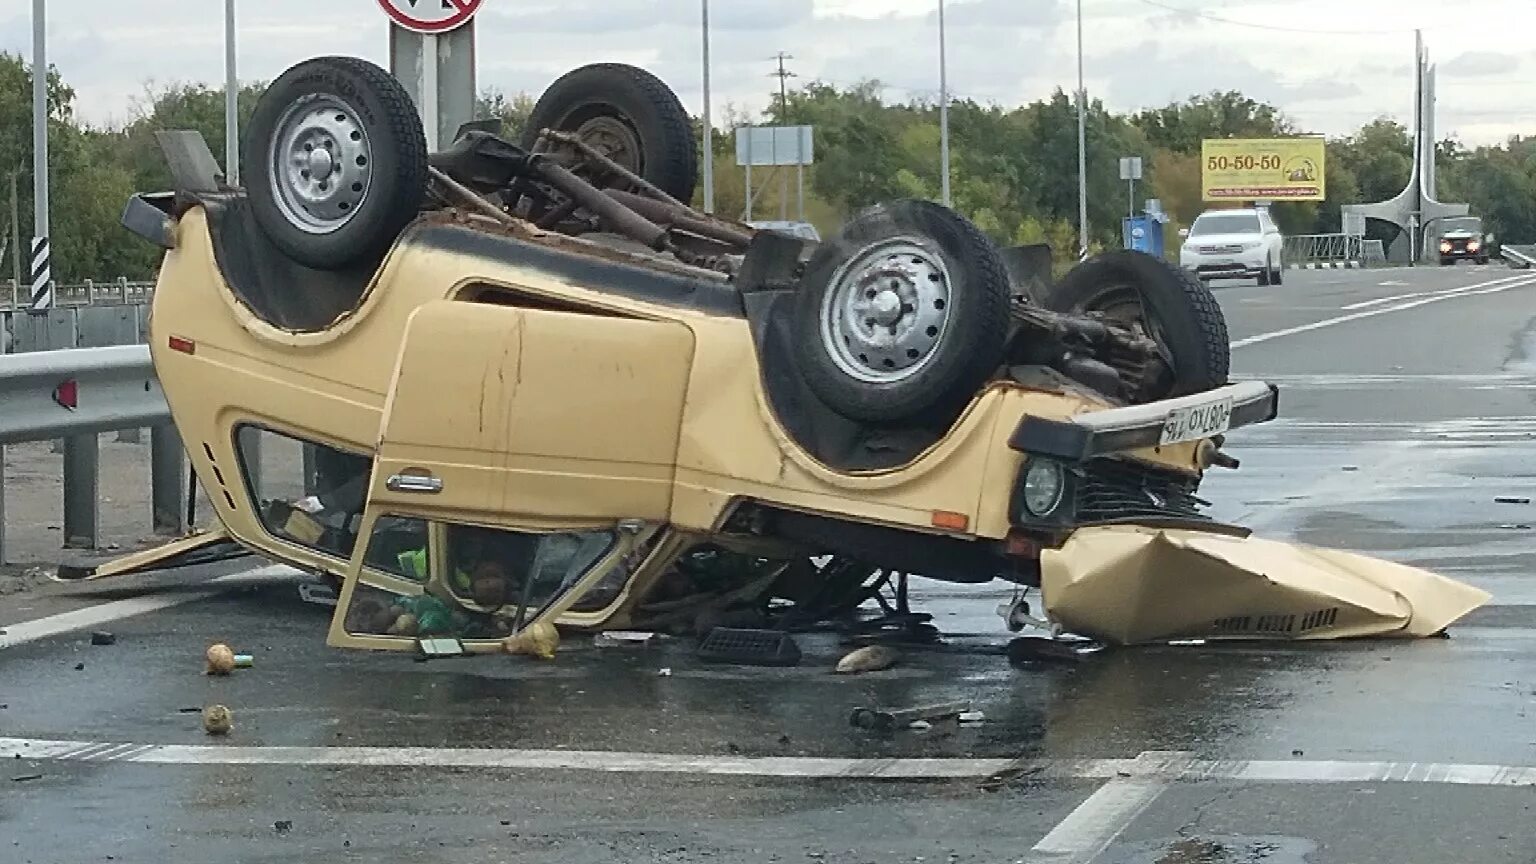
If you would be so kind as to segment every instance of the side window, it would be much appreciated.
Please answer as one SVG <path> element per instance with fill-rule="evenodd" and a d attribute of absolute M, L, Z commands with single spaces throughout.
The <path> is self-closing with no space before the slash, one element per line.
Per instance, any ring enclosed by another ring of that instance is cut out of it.
<path fill-rule="evenodd" d="M 235 443 L 248 493 L 265 529 L 273 536 L 341 559 L 349 558 L 355 546 L 372 466 L 372 456 L 341 451 L 326 445 L 307 441 L 253 425 L 238 426 Z"/>
<path fill-rule="evenodd" d="M 559 599 L 610 552 L 618 537 L 610 531 L 530 533 L 457 524 L 433 525 L 409 517 L 382 516 L 375 522 L 362 557 L 364 566 L 345 613 L 344 628 L 352 635 L 405 637 L 450 636 L 462 639 L 499 639 L 517 632 L 553 602 Z"/>

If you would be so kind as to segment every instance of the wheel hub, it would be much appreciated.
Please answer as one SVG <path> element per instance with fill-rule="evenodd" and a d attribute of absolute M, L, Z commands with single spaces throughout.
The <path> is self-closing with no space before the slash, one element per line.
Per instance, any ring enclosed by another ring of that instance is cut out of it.
<path fill-rule="evenodd" d="M 951 289 L 951 277 L 941 255 L 925 241 L 904 236 L 875 243 L 854 256 L 834 273 L 822 310 L 822 336 L 826 349 L 842 371 L 856 379 L 873 383 L 892 383 L 910 378 L 927 365 L 941 341 L 946 327 Z"/>
<path fill-rule="evenodd" d="M 356 112 L 342 100 L 327 95 L 297 102 L 279 119 L 268 151 L 273 197 L 288 222 L 311 234 L 328 234 L 349 223 L 366 199 L 371 185 L 371 142 Z"/>

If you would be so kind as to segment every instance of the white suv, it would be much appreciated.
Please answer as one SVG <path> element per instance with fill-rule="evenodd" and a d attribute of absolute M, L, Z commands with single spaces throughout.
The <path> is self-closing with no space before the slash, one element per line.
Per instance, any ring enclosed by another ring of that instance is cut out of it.
<path fill-rule="evenodd" d="M 1180 252 L 1180 265 L 1194 272 L 1201 279 L 1256 277 L 1259 285 L 1282 284 L 1282 255 L 1283 237 L 1266 209 L 1228 209 L 1208 211 L 1199 216 L 1190 228 L 1179 233 L 1185 239 Z"/>

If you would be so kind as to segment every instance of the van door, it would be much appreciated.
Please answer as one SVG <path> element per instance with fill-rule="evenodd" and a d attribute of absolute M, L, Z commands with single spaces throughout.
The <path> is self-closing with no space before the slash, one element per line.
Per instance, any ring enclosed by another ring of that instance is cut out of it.
<path fill-rule="evenodd" d="M 409 650 L 427 637 L 455 639 L 470 652 L 499 650 L 503 640 L 537 621 L 553 621 L 595 584 L 634 564 L 634 550 L 661 530 L 668 517 L 676 450 L 693 351 L 692 334 L 683 325 L 446 301 L 425 305 L 412 314 L 385 406 L 362 522 L 328 638 L 333 646 Z"/>

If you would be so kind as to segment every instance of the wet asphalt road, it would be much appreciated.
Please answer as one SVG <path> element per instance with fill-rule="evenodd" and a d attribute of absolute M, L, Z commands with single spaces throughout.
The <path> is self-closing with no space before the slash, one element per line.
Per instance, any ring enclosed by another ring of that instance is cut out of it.
<path fill-rule="evenodd" d="M 873 677 L 845 678 L 827 673 L 841 650 L 830 637 L 805 637 L 806 661 L 790 671 L 702 667 L 679 647 L 613 654 L 572 641 L 548 665 L 497 658 L 418 664 L 404 658 L 332 651 L 323 646 L 326 611 L 299 601 L 280 576 L 103 625 L 118 637 L 115 646 L 91 646 L 85 629 L 0 649 L 0 752 L 40 755 L 40 739 L 82 742 L 53 750 L 53 758 L 13 758 L 0 768 L 0 862 L 1100 862 L 1100 864 L 1218 864 L 1218 862 L 1536 862 L 1536 787 L 1504 784 L 1535 776 L 1462 765 L 1536 767 L 1536 506 L 1493 503 L 1496 496 L 1536 497 L 1536 278 L 1498 268 L 1287 272 L 1286 285 L 1218 286 L 1234 339 L 1235 373 L 1282 384 L 1282 420 L 1230 436 L 1240 471 L 1213 473 L 1203 491 L 1218 515 L 1261 532 L 1429 566 L 1493 592 L 1486 607 L 1438 641 L 1143 648 L 1093 656 L 1087 663 L 1013 669 L 995 654 L 1006 639 L 993 609 L 1008 593 L 925 584 L 915 601 L 966 650 L 908 654 L 903 666 Z M 986 723 L 881 737 L 849 728 L 852 707 L 970 699 Z M 59 589 L 0 598 L 0 628 L 87 605 Z M 224 638 L 255 655 L 255 667 L 223 680 L 200 675 L 202 649 Z M 220 701 L 236 712 L 228 740 L 208 739 L 196 714 L 180 710 Z M 150 597 L 184 599 L 186 577 L 161 578 Z M 951 779 L 910 779 L 932 764 L 956 766 Z M 896 779 L 848 776 L 887 769 Z"/>

